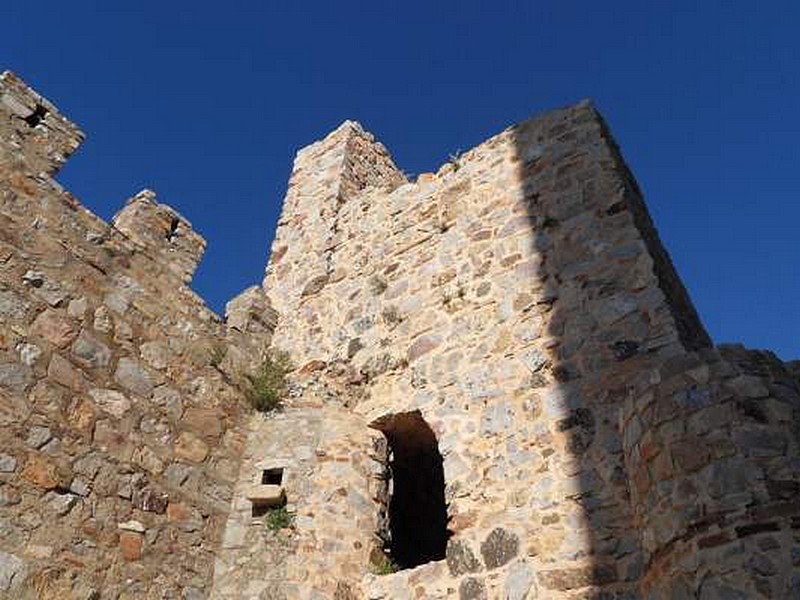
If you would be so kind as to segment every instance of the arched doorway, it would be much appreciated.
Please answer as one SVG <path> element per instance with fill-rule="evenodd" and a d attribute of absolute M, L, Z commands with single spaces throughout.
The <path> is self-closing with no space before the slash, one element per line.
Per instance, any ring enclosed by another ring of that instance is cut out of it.
<path fill-rule="evenodd" d="M 443 460 L 438 448 L 436 436 L 419 411 L 413 411 L 383 416 L 370 425 L 385 435 L 389 446 L 388 463 L 388 483 L 390 492 L 388 500 L 389 532 L 383 532 L 386 543 L 384 551 L 399 568 L 408 568 L 444 558 L 448 538 L 451 534 L 447 527 L 448 521 L 443 464 Z"/>

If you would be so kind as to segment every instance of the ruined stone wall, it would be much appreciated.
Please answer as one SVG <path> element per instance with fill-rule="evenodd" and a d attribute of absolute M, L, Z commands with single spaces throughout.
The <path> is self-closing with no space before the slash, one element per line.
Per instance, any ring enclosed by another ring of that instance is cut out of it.
<path fill-rule="evenodd" d="M 402 597 L 421 585 L 425 594 L 446 595 L 462 587 L 497 594 L 506 586 L 540 586 L 552 598 L 586 586 L 631 589 L 638 581 L 641 557 L 629 507 L 617 422 L 618 399 L 609 374 L 621 374 L 621 354 L 680 352 L 677 330 L 642 235 L 626 205 L 632 192 L 599 120 L 589 106 L 581 105 L 508 130 L 469 152 L 437 173 L 391 190 L 369 190 L 339 206 L 333 240 L 322 256 L 308 251 L 281 256 L 281 248 L 300 236 L 289 223 L 306 224 L 305 207 L 287 203 L 265 284 L 266 291 L 277 290 L 288 305 L 275 340 L 299 360 L 348 360 L 369 378 L 369 399 L 354 408 L 370 421 L 388 413 L 419 409 L 437 433 L 444 463 L 452 531 L 450 566 L 435 564 L 368 581 L 371 597 Z M 343 144 L 331 136 L 321 144 L 333 154 Z M 328 267 L 322 275 L 310 278 L 314 265 Z M 362 163 L 373 164 L 367 151 Z M 321 172 L 303 164 L 305 172 Z"/>
<path fill-rule="evenodd" d="M 283 315 L 274 340 L 301 364 L 348 364 L 365 378 L 366 395 L 351 406 L 368 424 L 388 414 L 418 409 L 436 433 L 444 464 L 451 535 L 446 560 L 377 577 L 366 564 L 359 592 L 370 598 L 459 597 L 550 598 L 637 597 L 643 587 L 665 597 L 682 590 L 677 579 L 691 580 L 695 594 L 709 570 L 663 560 L 676 541 L 659 530 L 672 518 L 684 542 L 693 536 L 698 521 L 677 519 L 678 507 L 664 511 L 666 491 L 659 478 L 682 480 L 689 467 L 663 447 L 664 470 L 643 490 L 637 437 L 631 450 L 631 406 L 644 407 L 652 386 L 676 364 L 692 361 L 696 352 L 712 353 L 709 339 L 655 231 L 639 191 L 603 121 L 590 105 L 584 103 L 516 125 L 412 184 L 391 173 L 384 148 L 350 122 L 298 155 L 263 287 Z M 784 411 L 771 425 L 784 439 L 773 460 L 784 490 L 797 478 L 789 464 L 797 449 L 787 440 L 798 414 Z M 779 595 L 791 583 L 788 532 L 778 546 L 773 590 Z M 373 170 L 373 188 L 347 184 L 352 173 L 341 167 L 345 158 L 362 173 Z M 751 592 L 747 560 L 729 565 L 730 579 Z M 722 481 L 743 464 L 726 465 L 716 453 L 704 454 Z M 294 559 L 313 572 L 319 547 Z M 732 452 L 747 463 L 751 441 L 740 438 Z M 694 395 L 692 377 L 670 380 L 685 395 Z M 645 432 L 659 427 L 646 410 Z M 688 560 L 700 560 L 696 545 Z M 333 197 L 335 189 L 356 191 Z"/>
<path fill-rule="evenodd" d="M 0 515 L 0 598 L 282 598 L 391 599 L 780 598 L 800 595 L 798 520 L 799 365 L 737 347 L 713 348 L 647 214 L 642 196 L 599 114 L 586 102 L 513 126 L 432 173 L 408 182 L 382 145 L 352 121 L 298 153 L 263 286 L 250 288 L 229 303 L 224 323 L 187 287 L 206 244 L 186 220 L 146 190 L 132 198 L 108 225 L 90 213 L 52 179 L 83 135 L 52 106 L 8 72 L 0 77 Z M 379 576 L 392 485 L 391 438 L 409 432 L 386 425 L 410 421 L 420 416 L 435 435 L 443 469 L 450 535 L 442 559 Z M 249 414 L 236 381 L 270 341 L 289 352 L 296 366 L 285 410 L 269 416 Z M 264 490 L 263 471 L 279 468 L 292 526 L 274 532 L 253 507 Z"/>
<path fill-rule="evenodd" d="M 82 140 L 82 134 L 49 103 L 7 72 L 0 79 L 0 435 L 0 598 L 200 598 L 206 595 L 245 440 L 242 396 L 231 380 L 237 368 L 244 364 L 254 339 L 269 337 L 265 326 L 245 333 L 250 302 L 233 303 L 239 330 L 228 329 L 184 283 L 188 282 L 205 244 L 183 219 L 148 193 L 140 194 L 120 212 L 113 227 L 91 214 L 50 177 Z M 166 232 L 157 228 L 168 214 Z M 261 304 L 259 319 L 268 311 Z"/>

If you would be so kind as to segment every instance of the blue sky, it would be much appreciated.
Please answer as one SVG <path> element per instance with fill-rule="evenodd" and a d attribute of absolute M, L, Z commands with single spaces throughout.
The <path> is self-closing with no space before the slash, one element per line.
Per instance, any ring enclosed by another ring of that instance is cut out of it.
<path fill-rule="evenodd" d="M 14 70 L 82 126 L 89 139 L 59 177 L 94 212 L 108 219 L 135 191 L 148 186 L 188 217 L 211 244 L 193 285 L 217 311 L 242 288 L 260 281 L 295 150 L 327 133 L 347 117 L 358 120 L 387 145 L 400 167 L 411 174 L 433 170 L 453 152 L 466 149 L 531 114 L 591 97 L 607 118 L 646 195 L 654 220 L 714 340 L 772 349 L 785 359 L 800 358 L 800 150 L 800 39 L 799 2 L 542 2 L 227 2 L 89 2 L 46 0 L 6 5 L 0 25 L 0 67 Z"/>

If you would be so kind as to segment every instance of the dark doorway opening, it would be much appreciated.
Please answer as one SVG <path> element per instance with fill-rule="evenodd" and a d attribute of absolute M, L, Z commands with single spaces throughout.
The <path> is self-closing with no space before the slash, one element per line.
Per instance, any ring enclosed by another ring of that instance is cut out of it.
<path fill-rule="evenodd" d="M 384 533 L 385 544 L 384 551 L 399 568 L 409 568 L 444 558 L 448 539 L 452 533 L 448 530 L 448 520 L 443 462 L 434 433 L 418 411 L 385 416 L 371 424 L 386 436 L 389 448 L 388 470 L 390 494 L 388 503 L 389 531 Z"/>

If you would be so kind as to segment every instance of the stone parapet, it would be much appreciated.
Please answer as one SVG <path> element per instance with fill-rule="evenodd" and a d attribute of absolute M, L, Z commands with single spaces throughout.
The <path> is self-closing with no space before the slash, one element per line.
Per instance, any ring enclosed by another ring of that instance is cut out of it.
<path fill-rule="evenodd" d="M 127 201 L 125 206 L 112 219 L 113 226 L 136 244 L 141 251 L 150 255 L 153 259 L 164 262 L 183 283 L 189 284 L 206 248 L 206 240 L 192 229 L 191 223 L 169 206 L 158 202 L 154 191 L 143 190 Z"/>
<path fill-rule="evenodd" d="M 92 214 L 50 177 L 82 136 L 57 111 L 13 76 L 5 75 L 0 85 L 4 99 L 0 108 L 0 423 L 0 598 L 24 598 L 35 594 L 57 598 L 129 597 L 134 598 L 197 597 L 210 586 L 214 556 L 228 512 L 244 442 L 244 401 L 233 379 L 238 370 L 235 352 L 228 352 L 229 332 L 221 320 L 185 285 L 169 259 L 132 239 Z M 48 111 L 32 126 L 21 111 L 25 103 L 40 102 Z M 153 230 L 136 234 L 162 236 L 164 219 L 154 219 Z"/>
<path fill-rule="evenodd" d="M 45 173 L 52 176 L 57 172 L 67 159 L 82 143 L 84 135 L 76 125 L 65 118 L 53 104 L 30 88 L 12 72 L 4 71 L 0 76 L 0 119 L 4 120 L 4 154 L 8 153 L 15 160 L 27 163 L 27 169 L 34 173 Z"/>

